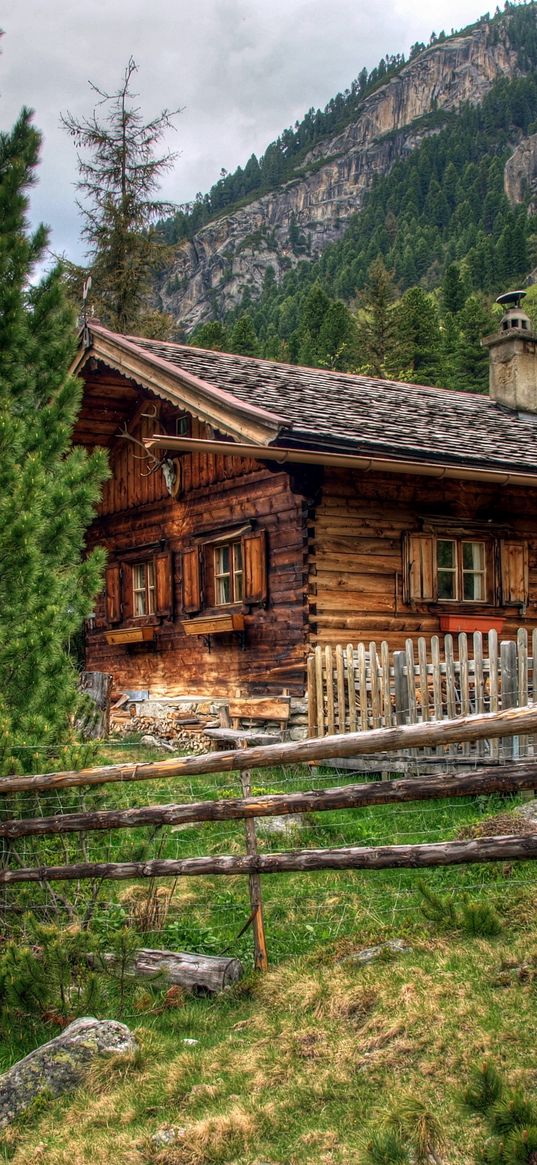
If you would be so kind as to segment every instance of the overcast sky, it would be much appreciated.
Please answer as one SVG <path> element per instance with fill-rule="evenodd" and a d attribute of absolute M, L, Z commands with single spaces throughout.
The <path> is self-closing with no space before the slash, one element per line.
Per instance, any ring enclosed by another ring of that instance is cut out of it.
<path fill-rule="evenodd" d="M 91 112 L 94 103 L 88 80 L 110 92 L 118 88 L 130 54 L 139 66 L 135 87 L 146 119 L 165 108 L 183 107 L 168 145 L 181 153 L 163 186 L 162 195 L 180 204 L 193 198 L 198 190 L 205 192 L 219 176 L 222 166 L 231 171 L 253 153 L 261 154 L 268 143 L 312 106 L 322 106 L 339 91 L 345 90 L 364 65 L 370 70 L 385 53 L 406 52 L 416 40 L 427 41 L 432 30 L 458 28 L 478 18 L 482 11 L 477 0 L 388 0 L 375 5 L 369 0 L 84 0 L 1 0 L 0 25 L 4 31 L 0 64 L 0 128 L 8 130 L 23 104 L 31 106 L 44 139 L 39 183 L 32 196 L 32 218 L 50 225 L 52 248 L 74 259 L 82 257 L 79 239 L 80 220 L 75 205 L 76 156 L 73 144 L 59 125 L 60 113 L 69 110 L 78 117 Z"/>

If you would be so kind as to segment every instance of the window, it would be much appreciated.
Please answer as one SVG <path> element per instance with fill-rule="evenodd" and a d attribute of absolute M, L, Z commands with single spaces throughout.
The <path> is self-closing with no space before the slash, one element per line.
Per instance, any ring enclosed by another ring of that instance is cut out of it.
<path fill-rule="evenodd" d="M 243 555 L 241 542 L 222 544 L 214 548 L 214 563 L 215 605 L 219 606 L 242 602 L 243 596 Z"/>
<path fill-rule="evenodd" d="M 442 601 L 487 602 L 486 584 L 486 544 L 482 542 L 437 538 L 436 546 L 437 598 Z"/>
<path fill-rule="evenodd" d="M 126 553 L 121 560 L 110 563 L 106 570 L 106 584 L 105 591 L 107 624 L 111 625 L 124 623 L 136 619 L 163 617 L 168 618 L 173 616 L 174 596 L 174 588 L 172 554 L 167 550 L 141 559 L 135 559 L 136 551 Z"/>
<path fill-rule="evenodd" d="M 136 563 L 132 566 L 133 604 L 133 616 L 138 617 L 154 614 L 156 609 L 155 561 L 151 560 L 146 562 Z"/>
<path fill-rule="evenodd" d="M 265 603 L 267 598 L 267 572 L 266 535 L 264 530 L 253 530 L 246 528 L 245 532 L 235 530 L 225 536 L 209 538 L 184 551 L 182 556 L 183 610 L 186 614 L 194 614 L 206 610 L 242 604 L 253 605 Z"/>
<path fill-rule="evenodd" d="M 528 546 L 526 542 L 506 539 L 492 535 L 475 539 L 470 533 L 455 536 L 439 533 L 411 533 L 405 536 L 403 545 L 404 563 L 404 596 L 406 602 L 479 603 L 494 606 L 514 606 L 525 607 L 528 601 L 529 572 L 528 567 Z"/>

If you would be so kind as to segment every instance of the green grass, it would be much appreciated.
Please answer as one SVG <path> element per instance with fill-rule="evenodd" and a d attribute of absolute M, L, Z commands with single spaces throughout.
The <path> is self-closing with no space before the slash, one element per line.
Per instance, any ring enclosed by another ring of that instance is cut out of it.
<path fill-rule="evenodd" d="M 534 1048 L 536 1039 L 537 925 L 535 921 L 536 872 L 531 862 L 416 871 L 350 871 L 264 876 L 263 889 L 271 972 L 261 979 L 251 975 L 251 934 L 236 938 L 250 911 L 245 878 L 194 878 L 143 885 L 105 883 L 100 890 L 94 922 L 103 932 L 125 919 L 146 945 L 240 956 L 248 971 L 245 981 L 216 999 L 167 998 L 165 988 L 150 984 L 131 990 L 121 1010 L 113 991 L 107 996 L 107 1016 L 125 1019 L 138 1033 L 143 1051 L 138 1062 L 96 1072 L 86 1088 L 4 1133 L 0 1156 L 17 1164 L 82 1165 L 157 1163 L 161 1165 L 353 1165 L 366 1160 L 367 1139 L 396 1119 L 419 1122 L 411 1101 L 418 1096 L 423 1127 L 435 1117 L 444 1143 L 439 1159 L 454 1165 L 472 1165 L 485 1134 L 479 1119 L 462 1114 L 458 1096 L 474 1065 L 490 1055 L 513 1082 L 535 1090 Z M 259 835 L 262 850 L 451 839 L 499 814 L 502 832 L 517 801 L 492 796 L 317 814 L 291 836 Z M 123 859 L 138 852 L 167 857 L 244 852 L 244 824 L 231 822 L 157 831 L 148 841 L 148 831 L 136 830 L 43 841 L 48 861 L 75 860 L 83 848 L 90 860 Z M 68 806 L 65 793 L 48 795 L 42 811 L 117 804 L 143 804 L 236 795 L 240 785 L 236 773 L 74 791 Z M 255 793 L 342 784 L 349 776 L 289 768 L 252 774 Z M 464 894 L 474 906 L 490 905 L 499 919 L 499 934 L 489 937 L 468 934 L 460 923 Z M 363 967 L 344 960 L 353 950 L 403 937 L 412 949 Z M 4 1067 L 42 1040 L 58 1032 L 52 1023 L 4 1040 L 0 1062 Z M 457 906 L 431 922 L 424 915 L 418 881 Z M 156 1150 L 150 1135 L 165 1124 L 181 1130 L 173 1147 Z M 46 892 L 31 886 L 24 893 L 26 907 L 51 908 Z M 31 840 L 19 857 L 26 864 L 38 855 Z M 82 909 L 87 892 L 64 886 Z M 147 895 L 156 917 L 147 928 Z M 200 1040 L 194 1048 L 181 1043 L 186 1037 Z M 24 812 L 37 810 L 29 798 Z"/>

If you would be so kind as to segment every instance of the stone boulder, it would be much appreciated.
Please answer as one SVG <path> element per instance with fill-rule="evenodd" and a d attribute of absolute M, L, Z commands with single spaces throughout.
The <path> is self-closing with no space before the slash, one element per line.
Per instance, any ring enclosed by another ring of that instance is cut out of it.
<path fill-rule="evenodd" d="M 33 1102 L 41 1097 L 57 1097 L 76 1088 L 83 1080 L 88 1071 L 97 1059 L 133 1054 L 137 1048 L 137 1042 L 127 1026 L 115 1021 L 101 1021 L 91 1017 L 83 1017 L 74 1021 L 56 1038 L 34 1050 L 0 1077 L 0 1126 L 5 1126 L 31 1106 Z"/>

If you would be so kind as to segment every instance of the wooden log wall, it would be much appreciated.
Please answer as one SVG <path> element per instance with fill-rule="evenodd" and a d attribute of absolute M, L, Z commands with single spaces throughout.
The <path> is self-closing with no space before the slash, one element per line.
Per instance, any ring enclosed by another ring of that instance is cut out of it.
<path fill-rule="evenodd" d="M 183 695 L 227 696 L 288 693 L 302 696 L 305 690 L 307 509 L 305 498 L 291 486 L 288 473 L 253 461 L 194 453 L 181 457 L 182 488 L 177 500 L 168 494 L 161 469 L 147 476 L 141 447 L 117 435 L 120 425 L 127 424 L 129 432 L 139 439 L 160 427 L 168 430 L 180 411 L 140 390 L 134 399 L 130 382 L 110 371 L 96 371 L 97 388 L 89 381 L 77 439 L 89 444 L 91 393 L 104 394 L 107 387 L 112 399 L 108 434 L 99 431 L 100 440 L 109 442 L 112 476 L 105 488 L 99 514 L 88 535 L 89 545 L 105 545 L 112 563 L 125 555 L 133 561 L 138 548 L 143 559 L 151 543 L 171 551 L 173 574 L 173 609 L 169 618 L 126 619 L 120 626 L 148 623 L 156 627 L 151 643 L 111 645 L 106 642 L 107 620 L 104 592 L 100 597 L 87 637 L 86 669 L 112 673 L 114 692 L 148 689 L 153 697 Z M 268 602 L 244 609 L 245 627 L 244 644 L 238 634 L 186 637 L 183 628 L 181 551 L 206 532 L 221 532 L 252 520 L 267 536 Z M 190 427 L 193 436 L 207 436 L 207 427 L 193 416 Z M 151 418 L 155 409 L 160 420 Z"/>
<path fill-rule="evenodd" d="M 472 604 L 405 603 L 403 596 L 403 535 L 420 528 L 419 522 L 432 515 L 440 533 L 442 514 L 449 524 L 443 534 L 449 538 L 454 520 L 460 520 L 462 530 L 466 522 L 470 537 L 479 539 L 488 520 L 492 531 L 502 525 L 529 542 L 529 603 L 523 613 L 518 606 L 500 609 L 482 605 L 480 613 L 500 614 L 504 620 L 501 638 L 514 639 L 522 623 L 530 630 L 537 626 L 537 514 L 534 492 L 520 488 L 415 477 L 326 470 L 321 496 L 309 519 L 309 621 L 311 645 L 386 640 L 391 651 L 404 648 L 406 638 L 439 634 L 441 613 L 469 614 Z M 480 530 L 472 535 L 472 523 L 481 523 Z"/>

